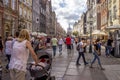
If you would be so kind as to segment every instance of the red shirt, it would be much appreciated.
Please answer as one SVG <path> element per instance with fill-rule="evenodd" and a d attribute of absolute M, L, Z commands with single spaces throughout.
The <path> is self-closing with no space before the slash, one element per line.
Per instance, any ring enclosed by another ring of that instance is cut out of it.
<path fill-rule="evenodd" d="M 72 38 L 68 37 L 66 39 L 66 44 L 69 45 L 71 44 L 71 39 Z"/>

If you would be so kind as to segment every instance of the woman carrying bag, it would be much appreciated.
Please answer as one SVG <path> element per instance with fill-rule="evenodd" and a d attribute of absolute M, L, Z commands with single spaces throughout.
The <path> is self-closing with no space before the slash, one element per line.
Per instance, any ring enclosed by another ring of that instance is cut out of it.
<path fill-rule="evenodd" d="M 99 65 L 101 70 L 105 70 L 104 69 L 101 64 L 101 62 L 99 57 L 101 54 L 100 55 L 99 42 L 101 40 L 97 39 L 94 44 L 94 53 L 93 51 L 94 58 L 91 63 L 90 68 L 93 68 L 93 65 L 97 58 L 98 62 Z"/>

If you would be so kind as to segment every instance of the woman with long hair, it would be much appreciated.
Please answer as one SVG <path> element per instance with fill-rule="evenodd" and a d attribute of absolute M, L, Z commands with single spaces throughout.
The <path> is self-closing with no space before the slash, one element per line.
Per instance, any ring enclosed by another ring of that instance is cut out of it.
<path fill-rule="evenodd" d="M 16 40 L 13 45 L 13 50 L 11 56 L 10 63 L 9 64 L 10 74 L 11 80 L 25 80 L 26 69 L 27 65 L 27 61 L 29 57 L 29 52 L 37 65 L 38 61 L 37 56 L 35 53 L 31 45 L 29 33 L 26 29 L 25 29 L 21 30 L 21 31 L 18 38 Z"/>
<path fill-rule="evenodd" d="M 93 64 L 95 63 L 96 59 L 98 60 L 98 64 L 99 64 L 101 70 L 105 70 L 104 69 L 101 64 L 100 57 L 99 59 L 100 54 L 99 41 L 101 40 L 97 39 L 96 40 L 94 43 L 94 52 L 93 53 L 94 57 L 91 63 L 90 68 L 93 68 Z"/>

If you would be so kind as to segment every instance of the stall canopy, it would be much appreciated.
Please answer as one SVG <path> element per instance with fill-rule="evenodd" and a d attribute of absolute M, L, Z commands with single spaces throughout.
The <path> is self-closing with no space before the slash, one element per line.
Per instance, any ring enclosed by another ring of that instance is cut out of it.
<path fill-rule="evenodd" d="M 37 34 L 37 32 L 32 32 L 32 35 L 36 36 Z"/>
<path fill-rule="evenodd" d="M 40 36 L 46 36 L 48 35 L 44 33 L 40 33 Z"/>
<path fill-rule="evenodd" d="M 111 30 L 115 30 L 120 29 L 120 23 L 119 25 L 115 25 L 107 27 L 106 28 L 106 29 Z"/>
<path fill-rule="evenodd" d="M 103 36 L 108 34 L 103 31 L 99 30 L 94 30 L 92 33 L 92 35 L 103 35 Z"/>

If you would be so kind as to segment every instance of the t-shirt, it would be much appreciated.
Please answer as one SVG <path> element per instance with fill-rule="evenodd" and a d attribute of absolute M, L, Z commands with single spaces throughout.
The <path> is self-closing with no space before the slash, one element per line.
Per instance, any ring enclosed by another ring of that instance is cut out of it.
<path fill-rule="evenodd" d="M 76 45 L 78 46 L 79 44 L 79 49 L 80 47 L 79 52 L 83 52 L 84 50 L 82 46 L 83 46 L 83 42 L 80 42 Z"/>
<path fill-rule="evenodd" d="M 94 44 L 95 49 L 98 50 L 99 50 L 98 44 Z"/>
<path fill-rule="evenodd" d="M 57 46 L 57 44 L 58 40 L 56 38 L 52 38 L 51 43 L 52 41 L 52 46 Z"/>
<path fill-rule="evenodd" d="M 66 44 L 69 45 L 71 44 L 71 39 L 72 38 L 68 37 L 66 39 Z"/>
<path fill-rule="evenodd" d="M 7 55 L 11 55 L 12 51 L 12 40 L 8 40 L 10 41 L 6 41 L 5 45 L 6 47 L 5 48 L 5 52 Z"/>
<path fill-rule="evenodd" d="M 71 39 L 71 43 L 73 44 L 74 43 L 74 39 Z"/>
<path fill-rule="evenodd" d="M 50 43 L 50 40 L 52 39 L 48 38 L 47 37 L 46 43 Z"/>
<path fill-rule="evenodd" d="M 112 44 L 113 40 L 109 39 L 108 38 L 107 45 L 108 46 L 112 46 Z"/>
<path fill-rule="evenodd" d="M 61 45 L 64 43 L 63 39 L 61 39 L 63 38 L 59 39 L 58 44 Z"/>

